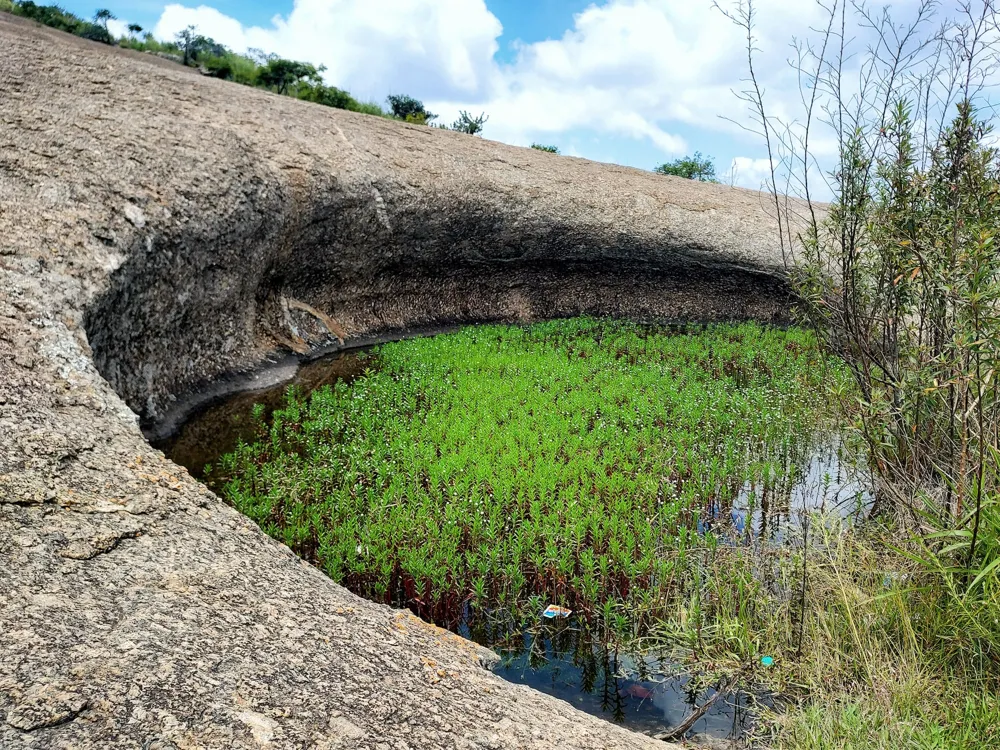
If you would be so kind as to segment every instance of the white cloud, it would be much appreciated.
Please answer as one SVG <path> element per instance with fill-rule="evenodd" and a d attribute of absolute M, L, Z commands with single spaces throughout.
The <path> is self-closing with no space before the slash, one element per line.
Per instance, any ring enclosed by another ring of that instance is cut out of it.
<path fill-rule="evenodd" d="M 107 27 L 112 36 L 119 38 L 124 36 L 128 36 L 128 22 L 123 20 L 115 19 L 107 21 Z"/>
<path fill-rule="evenodd" d="M 612 0 L 591 6 L 574 17 L 573 27 L 558 38 L 521 46 L 513 64 L 499 67 L 495 89 L 486 93 L 484 107 L 491 115 L 489 136 L 516 143 L 527 143 L 536 138 L 580 128 L 650 141 L 663 155 L 676 156 L 688 151 L 688 144 L 677 133 L 678 125 L 747 138 L 737 123 L 749 123 L 745 107 L 731 91 L 740 87 L 746 64 L 745 40 L 738 28 L 707 0 Z M 798 88 L 786 62 L 792 21 L 804 32 L 819 19 L 817 7 L 802 0 L 757 0 L 759 25 L 755 32 L 765 84 L 776 94 L 776 114 L 791 109 L 783 101 Z M 461 101 L 434 102 L 435 110 L 449 115 L 469 103 Z"/>
<path fill-rule="evenodd" d="M 166 6 L 152 33 L 160 41 L 174 41 L 177 34 L 189 26 L 195 26 L 199 33 L 212 38 L 238 52 L 244 52 L 254 45 L 251 38 L 257 38 L 262 42 L 272 43 L 273 32 L 253 28 L 246 30 L 238 20 L 225 15 L 214 8 L 204 5 L 192 8 L 176 4 Z"/>
<path fill-rule="evenodd" d="M 503 31 L 500 22 L 487 9 L 484 0 L 297 0 L 288 17 L 275 16 L 269 28 L 248 27 L 208 6 L 191 8 L 176 4 L 167 5 L 153 32 L 158 39 L 170 39 L 189 24 L 239 53 L 255 47 L 286 57 L 327 65 L 327 80 L 362 97 L 384 98 L 387 93 L 420 91 L 425 99 L 475 96 L 491 87 L 491 78 L 497 73 L 493 58 L 498 48 L 496 40 Z"/>
<path fill-rule="evenodd" d="M 765 189 L 771 180 L 771 167 L 770 160 L 766 158 L 755 158 L 739 156 L 733 159 L 729 172 L 720 176 L 721 181 L 753 189 Z"/>

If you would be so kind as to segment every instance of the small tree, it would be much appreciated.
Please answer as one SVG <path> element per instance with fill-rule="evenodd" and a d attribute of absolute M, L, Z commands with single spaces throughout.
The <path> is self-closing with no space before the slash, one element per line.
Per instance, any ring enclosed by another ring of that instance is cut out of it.
<path fill-rule="evenodd" d="M 178 46 L 182 49 L 183 55 L 183 65 L 189 65 L 194 57 L 193 52 L 195 39 L 197 38 L 196 29 L 193 25 L 190 25 L 175 35 L 175 39 Z"/>
<path fill-rule="evenodd" d="M 189 65 L 197 61 L 203 56 L 223 57 L 229 52 L 225 47 L 211 38 L 198 34 L 195 26 L 189 26 L 175 35 L 175 42 L 181 49 L 183 53 L 183 64 Z"/>
<path fill-rule="evenodd" d="M 533 143 L 530 148 L 549 153 L 557 154 L 561 153 L 558 147 L 551 145 L 544 145 L 537 143 Z"/>
<path fill-rule="evenodd" d="M 421 101 L 407 95 L 389 95 L 387 100 L 392 110 L 393 116 L 404 121 L 419 124 L 426 124 L 438 117 L 426 109 Z"/>
<path fill-rule="evenodd" d="M 143 32 L 144 28 L 140 25 L 135 23 L 129 23 L 127 29 L 131 38 L 134 38 Z"/>
<path fill-rule="evenodd" d="M 108 22 L 112 20 L 117 20 L 117 18 L 109 9 L 98 9 L 94 15 L 94 23 L 102 26 L 108 32 Z"/>
<path fill-rule="evenodd" d="M 322 81 L 321 74 L 326 68 L 322 66 L 318 68 L 313 65 L 277 57 L 271 56 L 264 67 L 258 72 L 258 82 L 262 85 L 275 89 L 279 94 L 288 94 L 290 87 L 295 86 L 304 81 L 314 85 L 321 85 Z"/>
<path fill-rule="evenodd" d="M 474 135 L 482 133 L 485 123 L 489 120 L 488 116 L 482 113 L 476 118 L 471 117 L 465 110 L 460 112 L 460 118 L 455 121 L 451 127 L 453 131 Z"/>
<path fill-rule="evenodd" d="M 681 177 L 703 182 L 717 183 L 714 161 L 709 157 L 705 157 L 698 151 L 692 156 L 686 156 L 669 163 L 665 163 L 655 167 L 653 171 L 659 174 Z"/>

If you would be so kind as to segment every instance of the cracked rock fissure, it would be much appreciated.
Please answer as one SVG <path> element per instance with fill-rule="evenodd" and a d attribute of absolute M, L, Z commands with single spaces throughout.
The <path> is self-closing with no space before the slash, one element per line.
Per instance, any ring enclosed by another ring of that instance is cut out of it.
<path fill-rule="evenodd" d="M 567 703 L 503 681 L 483 668 L 496 658 L 483 648 L 403 613 L 357 598 L 271 540 L 144 441 L 137 422 L 163 420 L 177 398 L 226 373 L 257 367 L 271 356 L 425 326 L 482 321 L 523 321 L 584 313 L 667 320 L 786 319 L 791 301 L 766 196 L 503 145 L 474 137 L 339 111 L 212 79 L 163 59 L 91 43 L 0 13 L 0 536 L 0 748 L 206 747 L 429 748 L 661 748 L 665 745 L 577 711 Z"/>

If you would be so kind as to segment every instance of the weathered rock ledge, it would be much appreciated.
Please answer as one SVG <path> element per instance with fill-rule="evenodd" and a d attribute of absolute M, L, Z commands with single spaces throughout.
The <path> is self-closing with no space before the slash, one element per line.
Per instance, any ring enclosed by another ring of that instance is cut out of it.
<path fill-rule="evenodd" d="M 344 748 L 664 747 L 522 687 L 506 684 L 479 665 L 490 656 L 476 646 L 401 614 L 356 598 L 270 540 L 144 442 L 136 420 L 161 418 L 177 395 L 224 372 L 251 367 L 276 350 L 326 345 L 339 333 L 352 337 L 445 322 L 546 317 L 582 312 L 681 319 L 784 318 L 789 302 L 764 198 L 756 193 L 701 185 L 332 110 L 197 76 L 168 62 L 95 45 L 0 15 L 0 610 L 0 747 L 246 748 L 262 746 Z"/>

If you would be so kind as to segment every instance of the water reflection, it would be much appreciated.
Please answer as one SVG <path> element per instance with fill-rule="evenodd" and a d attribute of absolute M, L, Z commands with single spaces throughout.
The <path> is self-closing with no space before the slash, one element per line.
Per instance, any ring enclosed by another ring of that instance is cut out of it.
<path fill-rule="evenodd" d="M 563 624 L 544 624 L 508 639 L 500 639 L 493 647 L 502 657 L 496 672 L 510 681 L 527 685 L 568 702 L 586 712 L 611 719 L 634 730 L 654 734 L 679 725 L 697 708 L 713 698 L 716 691 L 714 686 L 702 684 L 690 675 L 685 674 L 667 659 L 652 655 L 638 661 L 592 638 L 587 630 L 571 622 Z M 751 701 L 745 693 L 735 692 L 721 697 L 694 725 L 686 736 L 701 735 L 718 739 L 737 739 L 743 736 L 753 718 L 747 708 Z M 466 634 L 473 637 L 485 635 L 474 631 Z"/>
<path fill-rule="evenodd" d="M 800 528 L 805 516 L 856 521 L 865 517 L 872 507 L 873 499 L 855 468 L 843 459 L 843 445 L 835 435 L 827 436 L 816 445 L 811 443 L 805 448 L 797 446 L 780 458 L 789 470 L 781 473 L 787 480 L 757 482 L 752 480 L 745 482 L 731 504 L 716 500 L 709 503 L 698 522 L 699 533 L 713 532 L 726 542 L 733 543 L 765 542 L 777 545 L 786 542 L 789 529 Z"/>

